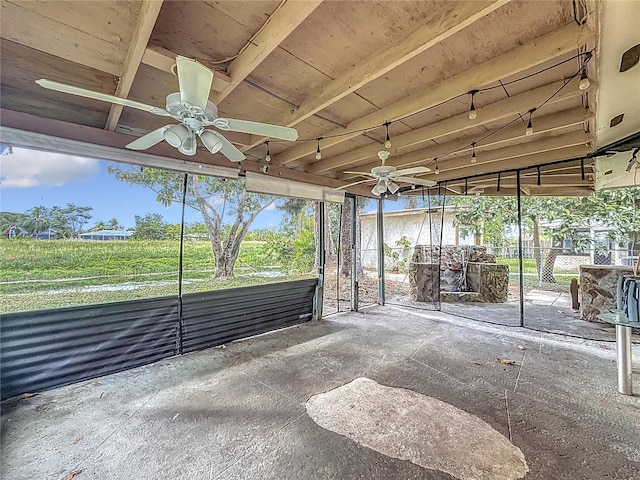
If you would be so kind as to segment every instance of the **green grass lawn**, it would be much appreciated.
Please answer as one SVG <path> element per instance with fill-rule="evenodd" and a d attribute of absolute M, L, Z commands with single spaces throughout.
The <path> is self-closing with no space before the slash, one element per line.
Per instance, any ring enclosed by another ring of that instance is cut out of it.
<path fill-rule="evenodd" d="M 0 241 L 0 313 L 88 304 L 93 304 L 178 294 L 179 241 L 117 241 L 103 242 L 56 240 L 50 241 L 36 241 L 29 239 L 4 240 Z M 206 241 L 185 242 L 183 265 L 183 293 L 212 290 L 309 277 L 287 273 L 287 265 L 281 265 L 262 241 L 243 242 L 236 266 L 234 278 L 214 279 L 215 266 L 210 243 Z M 281 276 L 260 276 L 264 271 L 281 272 Z"/>

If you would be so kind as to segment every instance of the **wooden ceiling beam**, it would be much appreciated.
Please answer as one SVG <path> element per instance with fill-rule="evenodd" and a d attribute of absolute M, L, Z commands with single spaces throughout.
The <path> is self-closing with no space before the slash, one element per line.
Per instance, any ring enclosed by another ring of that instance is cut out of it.
<path fill-rule="evenodd" d="M 411 166 L 429 161 L 435 158 L 444 159 L 446 155 L 455 150 L 466 151 L 471 151 L 470 144 L 480 138 L 492 134 L 484 141 L 476 144 L 476 150 L 480 151 L 516 139 L 527 141 L 535 140 L 545 133 L 586 122 L 593 115 L 590 111 L 580 107 L 534 119 L 535 120 L 534 136 L 526 136 L 524 124 L 517 122 L 512 126 L 466 137 L 432 147 L 392 157 L 387 160 L 386 164 L 398 167 Z M 420 129 L 426 134 L 422 138 L 434 139 L 443 136 L 435 132 L 448 124 L 457 124 L 461 126 L 469 123 L 468 115 L 463 114 Z M 379 165 L 379 161 L 360 167 L 367 171 L 373 167 Z M 567 90 L 566 95 L 580 95 L 579 90 Z M 455 133 L 461 128 L 457 126 L 458 130 L 448 130 L 444 135 Z M 518 109 L 509 111 L 509 116 L 517 114 Z M 352 178 L 347 175 L 338 175 L 338 179 Z M 306 169 L 311 173 L 320 173 L 315 169 Z M 507 102 L 518 97 L 513 97 L 497 103 Z M 396 137 L 399 139 L 405 135 L 413 134 L 415 131 Z M 441 133 L 449 129 L 441 129 Z M 351 170 L 353 162 L 348 166 Z M 559 100 L 568 98 L 564 96 Z M 378 145 L 377 150 L 382 149 Z M 329 161 L 334 161 L 333 157 Z"/>
<path fill-rule="evenodd" d="M 467 70 L 434 86 L 424 89 L 393 104 L 351 122 L 345 129 L 340 128 L 329 132 L 324 136 L 341 135 L 337 137 L 328 138 L 322 142 L 322 147 L 326 148 L 343 142 L 362 134 L 362 129 L 372 129 L 388 121 L 393 121 L 418 112 L 435 105 L 442 101 L 512 76 L 576 49 L 588 41 L 594 34 L 590 28 L 571 23 L 552 32 Z M 274 157 L 274 164 L 285 165 L 315 152 L 316 146 L 315 142 L 307 142 L 290 149 Z"/>
<path fill-rule="evenodd" d="M 56 137 L 109 147 L 118 148 L 130 152 L 125 146 L 136 138 L 122 133 L 42 117 L 34 115 L 0 108 L 0 116 L 3 127 L 9 127 Z M 202 163 L 231 168 L 235 165 L 220 154 L 214 155 L 199 149 L 193 157 L 187 157 L 165 142 L 161 142 L 145 152 L 154 155 L 177 159 L 198 164 Z"/>
<path fill-rule="evenodd" d="M 137 22 L 123 67 L 122 74 L 119 79 L 115 94 L 117 97 L 127 98 L 129 94 L 149 40 L 162 6 L 164 0 L 143 0 L 140 9 Z M 108 130 L 114 130 L 119 120 L 123 110 L 123 105 L 112 104 L 109 113 L 105 128 Z"/>
<path fill-rule="evenodd" d="M 287 112 L 271 122 L 280 125 L 294 126 L 397 67 L 476 22 L 506 4 L 509 0 L 485 0 L 473 2 L 453 2 L 448 5 L 452 11 L 442 16 L 439 22 L 428 22 L 403 40 L 393 43 L 390 47 L 376 55 L 368 58 L 353 67 L 315 92 L 295 110 L 291 112 Z M 256 146 L 268 139 L 259 136 L 248 148 Z"/>
<path fill-rule="evenodd" d="M 503 157 L 490 161 L 484 161 L 474 164 L 470 164 L 469 158 L 459 159 L 465 163 L 456 168 L 444 171 L 441 167 L 439 175 L 429 174 L 428 178 L 439 182 L 485 174 L 489 174 L 507 170 L 523 169 L 538 165 L 587 155 L 593 151 L 593 147 L 585 145 L 584 140 L 579 140 L 577 144 L 571 145 L 562 145 L 555 148 L 551 146 L 547 146 L 545 150 L 538 151 L 511 157 L 509 151 L 502 154 L 498 151 L 495 157 Z M 558 142 L 558 144 L 563 144 L 565 140 Z"/>
<path fill-rule="evenodd" d="M 345 185 L 349 182 L 346 182 L 321 176 L 314 175 L 304 172 L 283 167 L 279 167 L 271 164 L 267 175 L 271 177 L 280 178 L 305 183 L 333 188 L 337 188 Z M 357 185 L 344 190 L 345 192 L 370 197 L 375 197 L 371 192 L 371 186 Z M 251 162 L 245 161 L 241 163 L 241 173 L 247 172 L 260 173 L 264 173 L 259 169 L 265 165 L 257 162 Z"/>
<path fill-rule="evenodd" d="M 22 130 L 85 143 L 121 149 L 126 152 L 132 152 L 124 146 L 132 141 L 132 137 L 122 133 L 55 120 L 0 108 L 0 117 L 2 121 L 2 127 L 8 127 Z M 231 162 L 220 154 L 211 155 L 208 151 L 198 150 L 194 156 L 185 156 L 164 141 L 142 153 L 169 158 L 191 163 L 211 165 L 235 169 L 240 169 L 240 172 L 248 171 L 259 172 L 261 164 L 255 162 L 245 161 L 240 164 Z M 280 178 L 323 186 L 336 188 L 344 185 L 348 182 L 341 181 L 281 167 L 270 166 L 270 174 Z M 370 189 L 360 185 L 351 188 L 345 191 L 360 195 L 372 196 Z"/>
<path fill-rule="evenodd" d="M 175 74 L 174 69 L 176 62 L 176 56 L 177 54 L 161 47 L 150 45 L 146 49 L 142 58 L 142 63 L 157 69 L 173 74 Z M 231 82 L 231 78 L 222 72 L 214 70 L 214 76 L 212 84 L 212 90 L 216 92 L 222 92 Z M 206 63 L 206 61 L 199 59 L 199 61 Z"/>
<path fill-rule="evenodd" d="M 285 0 L 267 20 L 263 27 L 248 43 L 246 47 L 228 66 L 227 73 L 231 80 L 227 86 L 215 96 L 214 103 L 219 103 L 223 100 L 259 65 L 321 4 L 323 0 L 307 0 L 303 1 Z"/>

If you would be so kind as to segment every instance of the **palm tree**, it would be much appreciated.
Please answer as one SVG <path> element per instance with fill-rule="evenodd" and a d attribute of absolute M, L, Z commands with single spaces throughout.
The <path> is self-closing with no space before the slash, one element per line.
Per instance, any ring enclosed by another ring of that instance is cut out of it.
<path fill-rule="evenodd" d="M 108 230 L 118 230 L 122 229 L 122 226 L 120 226 L 116 218 L 113 218 L 109 220 L 105 228 Z"/>
<path fill-rule="evenodd" d="M 107 229 L 103 221 L 98 221 L 93 227 L 89 229 L 89 232 L 95 232 Z"/>

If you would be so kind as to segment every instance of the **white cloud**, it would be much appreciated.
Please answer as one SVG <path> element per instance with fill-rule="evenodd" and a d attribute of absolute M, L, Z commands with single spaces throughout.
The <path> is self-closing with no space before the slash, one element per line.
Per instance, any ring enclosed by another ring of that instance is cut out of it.
<path fill-rule="evenodd" d="M 61 186 L 70 182 L 84 182 L 96 176 L 99 170 L 98 160 L 86 158 L 19 148 L 13 148 L 13 154 L 0 156 L 0 180 L 3 187 L 27 188 L 41 186 Z"/>

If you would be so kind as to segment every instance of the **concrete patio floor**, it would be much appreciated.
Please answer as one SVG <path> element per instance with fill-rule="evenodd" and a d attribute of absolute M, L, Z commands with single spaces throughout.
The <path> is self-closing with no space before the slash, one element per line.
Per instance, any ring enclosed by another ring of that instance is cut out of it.
<path fill-rule="evenodd" d="M 367 377 L 383 385 L 401 387 L 439 399 L 482 419 L 523 451 L 529 470 L 526 479 L 640 479 L 640 396 L 623 396 L 616 392 L 615 344 L 477 322 L 443 313 L 388 306 L 331 316 L 320 322 L 307 324 L 58 389 L 2 406 L 2 479 L 60 479 L 71 472 L 82 470 L 74 479 L 353 479 L 444 479 L 452 476 L 379 453 L 315 424 L 305 412 L 305 403 L 310 396 L 344 385 L 358 377 Z M 515 360 L 515 366 L 498 363 L 496 357 Z M 634 363 L 640 361 L 639 349 L 635 347 Z M 636 391 L 640 391 L 640 378 L 636 377 Z"/>

